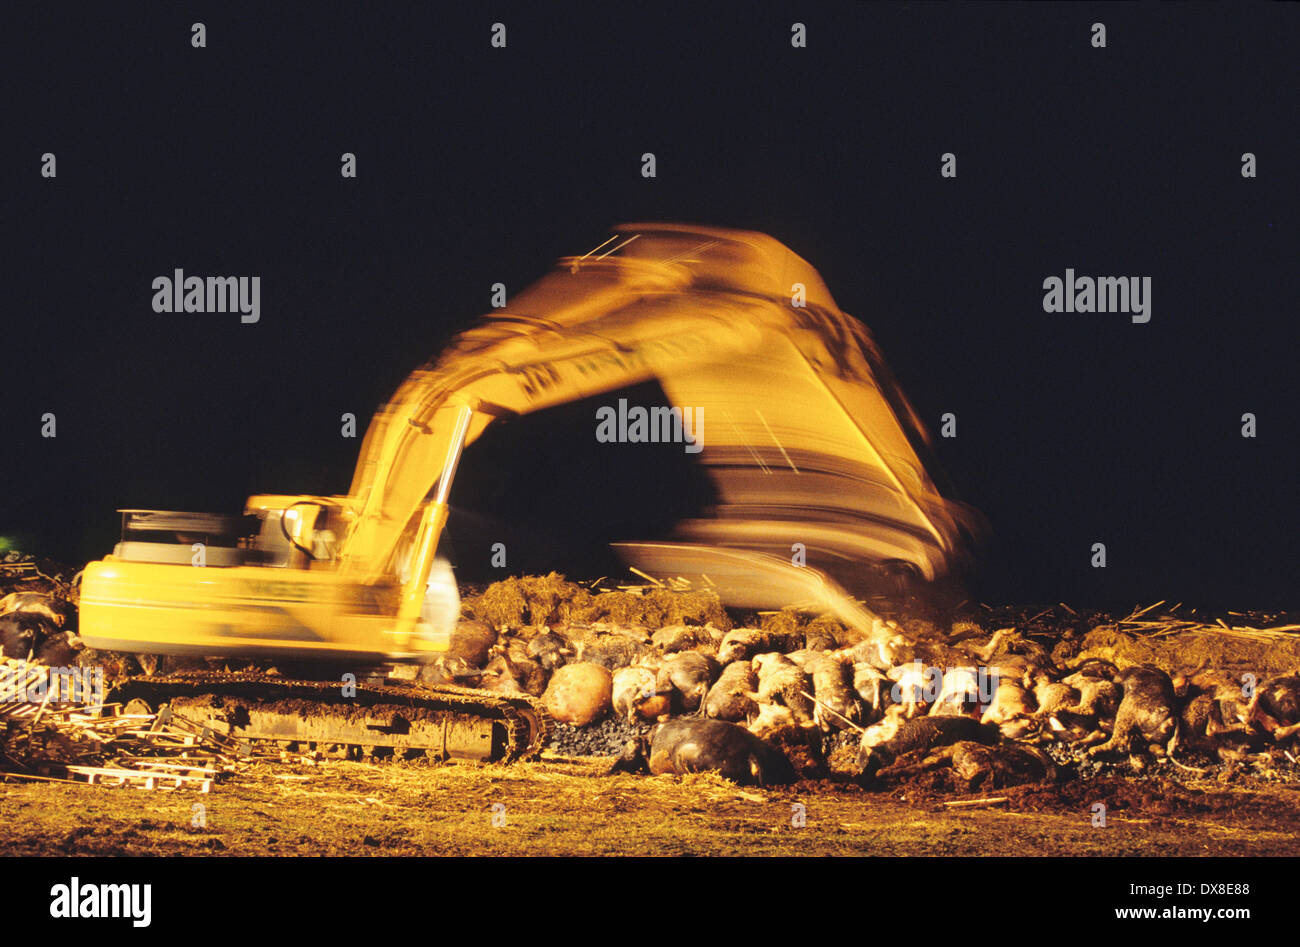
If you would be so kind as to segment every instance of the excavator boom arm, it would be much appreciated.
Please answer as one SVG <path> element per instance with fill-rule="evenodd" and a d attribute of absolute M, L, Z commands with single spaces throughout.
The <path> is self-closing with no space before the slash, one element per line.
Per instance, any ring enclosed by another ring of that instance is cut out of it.
<path fill-rule="evenodd" d="M 376 576 L 390 574 L 404 538 L 409 538 L 440 481 L 463 422 L 465 446 L 472 444 L 496 417 L 522 415 L 656 379 L 675 402 L 709 418 L 708 450 L 719 468 L 771 471 L 767 458 L 782 470 L 777 493 L 788 507 L 820 503 L 809 491 L 834 479 L 860 493 L 853 515 L 888 520 L 906 531 L 897 555 L 931 578 L 955 551 L 958 526 L 955 508 L 939 496 L 912 447 L 925 433 L 886 369 L 864 328 L 839 310 L 814 269 L 786 248 L 762 234 L 661 225 L 623 229 L 620 253 L 599 258 L 565 258 L 544 280 L 517 296 L 509 308 L 461 334 L 437 362 L 415 371 L 370 424 L 350 492 L 357 518 L 339 559 L 341 571 Z M 729 477 L 742 506 L 755 490 L 743 474 Z M 438 537 L 421 530 L 419 546 Z"/>

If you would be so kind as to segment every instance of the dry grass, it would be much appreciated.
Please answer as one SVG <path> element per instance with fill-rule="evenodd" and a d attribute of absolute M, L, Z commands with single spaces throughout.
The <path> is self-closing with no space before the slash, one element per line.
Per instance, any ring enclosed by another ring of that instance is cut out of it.
<path fill-rule="evenodd" d="M 552 573 L 546 576 L 513 577 L 491 584 L 481 595 L 465 598 L 463 612 L 496 628 L 517 629 L 529 625 L 608 622 L 624 626 L 663 627 L 669 625 L 711 623 L 724 631 L 732 628 L 732 621 L 716 593 L 709 589 L 667 588 L 657 584 L 641 586 L 621 586 L 615 590 L 598 590 L 567 581 L 563 575 Z"/>
<path fill-rule="evenodd" d="M 262 764 L 219 785 L 211 795 L 50 784 L 0 783 L 0 854 L 130 854 L 673 855 L 1049 854 L 1286 854 L 1294 851 L 1295 829 L 1300 826 L 1300 791 L 1273 787 L 1238 796 L 1246 805 L 1218 792 L 1219 803 L 1201 810 L 1135 803 L 1111 813 L 1107 829 L 1093 828 L 1086 794 L 1047 802 L 1009 792 L 1010 802 L 991 807 L 953 807 L 936 798 L 901 798 L 821 784 L 778 789 L 740 788 L 712 774 L 651 777 L 606 773 L 608 761 L 547 756 L 542 762 L 510 765 L 457 765 L 324 763 L 313 766 Z M 791 825 L 795 802 L 806 806 L 806 827 Z M 207 827 L 192 828 L 196 805 L 202 805 Z M 492 824 L 496 804 L 504 806 L 504 825 Z"/>
<path fill-rule="evenodd" d="M 1112 661 L 1121 667 L 1136 664 L 1151 664 L 1172 673 L 1209 669 L 1250 672 L 1260 677 L 1292 673 L 1300 667 L 1300 634 L 1278 628 L 1262 629 L 1230 628 L 1194 622 L 1153 622 L 1145 629 L 1145 623 L 1123 623 L 1099 626 L 1085 635 L 1078 651 L 1067 659 L 1071 663 L 1095 657 Z"/>

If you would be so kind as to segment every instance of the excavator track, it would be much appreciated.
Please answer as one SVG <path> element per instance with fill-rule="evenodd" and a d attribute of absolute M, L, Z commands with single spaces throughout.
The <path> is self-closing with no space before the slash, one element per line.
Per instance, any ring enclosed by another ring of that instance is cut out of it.
<path fill-rule="evenodd" d="M 432 758 L 508 762 L 538 758 L 550 738 L 553 722 L 539 701 L 531 697 L 447 685 L 297 680 L 252 671 L 220 672 L 196 670 L 128 678 L 111 687 L 106 699 L 126 705 L 136 700 L 155 712 L 169 706 L 171 714 L 232 740 L 360 751 L 371 756 L 408 756 L 421 751 Z"/>

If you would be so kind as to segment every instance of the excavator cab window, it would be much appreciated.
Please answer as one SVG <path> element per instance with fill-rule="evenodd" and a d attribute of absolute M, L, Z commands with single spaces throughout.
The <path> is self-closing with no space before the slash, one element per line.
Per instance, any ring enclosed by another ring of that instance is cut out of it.
<path fill-rule="evenodd" d="M 244 564 L 247 560 L 246 539 L 257 526 L 251 517 L 189 512 L 127 509 L 118 511 L 122 514 L 121 541 L 115 546 L 114 555 L 121 560 L 169 564 L 194 564 L 196 552 L 202 547 L 203 565 L 211 567 L 230 567 Z"/>
<path fill-rule="evenodd" d="M 330 507 L 322 507 L 310 502 L 300 502 L 283 510 L 269 509 L 256 512 L 261 523 L 255 543 L 258 564 L 269 568 L 310 568 L 313 562 L 327 562 L 336 558 L 337 536 L 334 526 L 342 526 L 330 512 Z"/>
<path fill-rule="evenodd" d="M 255 544 L 255 564 L 263 567 L 276 568 L 287 568 L 291 566 L 294 550 L 283 529 L 283 510 L 263 510 L 256 514 L 261 522 Z"/>

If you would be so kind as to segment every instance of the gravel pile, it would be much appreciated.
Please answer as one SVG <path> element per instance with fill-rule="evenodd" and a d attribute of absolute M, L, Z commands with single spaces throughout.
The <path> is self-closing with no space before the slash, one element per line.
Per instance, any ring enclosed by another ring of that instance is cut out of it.
<path fill-rule="evenodd" d="M 611 715 L 598 722 L 584 727 L 577 727 L 556 721 L 549 748 L 558 754 L 572 756 L 619 756 L 627 741 L 649 733 L 654 724 L 637 722 L 632 723 Z"/>
<path fill-rule="evenodd" d="M 1272 760 L 1265 766 L 1257 759 L 1241 762 L 1227 762 L 1199 753 L 1178 753 L 1177 758 L 1182 767 L 1166 761 L 1152 761 L 1141 771 L 1136 771 L 1128 759 L 1108 760 L 1089 757 L 1085 746 L 1057 742 L 1043 745 L 1042 749 L 1072 778 L 1086 780 L 1109 776 L 1119 776 L 1138 781 L 1164 777 L 1185 780 L 1198 775 L 1191 770 L 1200 770 L 1204 778 L 1228 782 L 1245 775 L 1271 782 L 1294 782 L 1300 779 L 1300 766 L 1280 753 L 1271 754 Z"/>
<path fill-rule="evenodd" d="M 1084 780 L 1109 775 L 1121 775 L 1133 779 L 1145 779 L 1152 775 L 1152 769 L 1136 774 L 1127 759 L 1116 761 L 1097 759 L 1088 756 L 1086 747 L 1062 742 L 1052 742 L 1039 747 L 1070 777 Z"/>
<path fill-rule="evenodd" d="M 556 721 L 548 748 L 558 754 L 569 756 L 617 756 L 621 754 L 627 742 L 637 737 L 649 735 L 657 724 L 653 722 L 632 722 L 609 715 L 600 721 L 584 727 L 577 727 Z M 828 756 L 837 749 L 847 748 L 856 752 L 857 738 L 856 733 L 841 731 L 823 737 L 823 754 Z"/>

